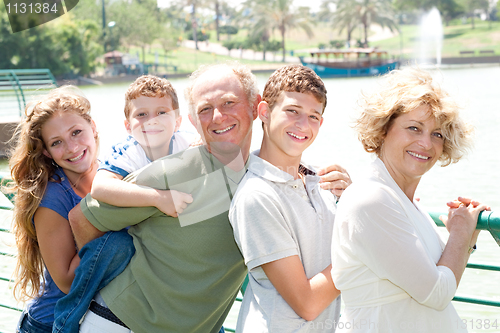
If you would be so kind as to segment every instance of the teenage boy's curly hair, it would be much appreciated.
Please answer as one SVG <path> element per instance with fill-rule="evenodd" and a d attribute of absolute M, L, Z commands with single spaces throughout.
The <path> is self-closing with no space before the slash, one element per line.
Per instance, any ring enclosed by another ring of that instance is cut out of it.
<path fill-rule="evenodd" d="M 262 98 L 268 104 L 271 111 L 278 101 L 282 92 L 295 92 L 312 94 L 317 100 L 319 102 L 323 104 L 323 108 L 322 112 L 324 112 L 327 102 L 327 91 L 323 82 L 317 74 L 310 68 L 300 65 L 290 65 L 279 68 L 269 78 L 265 86 Z"/>
<path fill-rule="evenodd" d="M 141 96 L 152 97 L 170 97 L 172 101 L 172 105 L 177 118 L 179 115 L 179 104 L 177 94 L 175 90 L 169 81 L 163 78 L 151 75 L 143 75 L 135 80 L 129 87 L 125 95 L 125 106 L 124 111 L 126 119 L 128 119 L 130 115 L 132 100 L 133 100 Z"/>

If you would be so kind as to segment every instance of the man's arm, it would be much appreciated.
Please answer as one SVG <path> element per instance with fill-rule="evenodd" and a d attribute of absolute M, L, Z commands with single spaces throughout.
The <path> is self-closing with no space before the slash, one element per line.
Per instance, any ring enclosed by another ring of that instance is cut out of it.
<path fill-rule="evenodd" d="M 343 192 L 352 182 L 350 177 L 347 171 L 342 167 L 335 164 L 331 165 L 320 169 L 317 174 L 321 177 L 320 184 L 321 188 L 326 190 L 330 190 L 334 195 L 340 198 Z"/>
<path fill-rule="evenodd" d="M 68 217 L 70 224 L 75 240 L 78 249 L 81 249 L 84 245 L 93 240 L 105 234 L 99 230 L 91 224 L 82 212 L 80 204 L 78 204 L 70 211 Z"/>

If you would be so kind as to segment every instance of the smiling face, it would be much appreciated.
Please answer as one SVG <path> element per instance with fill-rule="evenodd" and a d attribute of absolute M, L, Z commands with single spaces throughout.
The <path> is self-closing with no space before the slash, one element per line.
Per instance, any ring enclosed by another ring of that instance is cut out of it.
<path fill-rule="evenodd" d="M 282 166 L 292 164 L 298 164 L 303 151 L 312 144 L 316 137 L 323 120 L 322 116 L 323 104 L 316 99 L 312 94 L 293 92 L 282 92 L 278 101 L 271 112 L 266 101 L 259 104 L 259 116 L 264 124 L 264 139 L 260 156 L 275 165 Z"/>
<path fill-rule="evenodd" d="M 394 120 L 385 137 L 380 153 L 380 157 L 393 178 L 403 191 L 411 198 L 422 175 L 432 168 L 440 157 L 443 151 L 444 139 L 441 133 L 439 126 L 436 121 L 428 106 L 424 104 L 409 112 L 401 115 Z"/>
<path fill-rule="evenodd" d="M 59 166 L 63 168 L 67 176 L 71 178 L 73 175 L 77 176 L 86 173 L 96 161 L 97 147 L 96 139 L 97 134 L 94 122 L 90 123 L 81 116 L 75 113 L 69 112 L 57 112 L 42 126 L 41 133 L 46 149 L 44 153 L 47 157 L 52 158 Z"/>
<path fill-rule="evenodd" d="M 213 154 L 224 154 L 241 149 L 245 161 L 248 156 L 251 142 L 253 120 L 257 117 L 256 105 L 251 105 L 241 83 L 238 78 L 230 68 L 217 68 L 209 70 L 196 79 L 191 92 L 194 106 L 195 115 L 189 115 L 190 120 L 202 137 L 203 142 Z"/>
<path fill-rule="evenodd" d="M 152 160 L 168 155 L 170 141 L 174 132 L 179 128 L 181 121 L 181 116 L 177 117 L 173 108 L 171 98 L 167 96 L 163 97 L 152 97 L 140 96 L 131 101 L 130 112 L 128 119 L 124 121 L 127 132 L 135 138 L 144 149 L 149 159 Z"/>

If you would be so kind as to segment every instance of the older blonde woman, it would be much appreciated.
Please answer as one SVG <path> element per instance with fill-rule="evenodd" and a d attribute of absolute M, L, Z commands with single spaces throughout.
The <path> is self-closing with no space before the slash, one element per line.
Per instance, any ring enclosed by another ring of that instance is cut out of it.
<path fill-rule="evenodd" d="M 369 178 L 355 183 L 345 191 L 339 204 L 334 226 L 332 257 L 333 264 L 332 275 L 336 286 L 342 293 L 345 304 L 345 311 L 338 326 L 339 331 L 358 332 L 457 332 L 466 331 L 451 302 L 479 233 L 475 231 L 478 214 L 489 207 L 469 199 L 461 198 L 448 204 L 449 214 L 446 223 L 450 236 L 446 244 L 439 238 L 434 222 L 413 197 L 421 177 L 439 161 L 444 166 L 459 160 L 470 147 L 471 128 L 459 116 L 457 107 L 447 94 L 436 84 L 427 72 L 415 68 L 389 73 L 385 78 L 385 84 L 380 91 L 363 99 L 363 109 L 356 126 L 359 138 L 366 151 L 377 155 Z"/>

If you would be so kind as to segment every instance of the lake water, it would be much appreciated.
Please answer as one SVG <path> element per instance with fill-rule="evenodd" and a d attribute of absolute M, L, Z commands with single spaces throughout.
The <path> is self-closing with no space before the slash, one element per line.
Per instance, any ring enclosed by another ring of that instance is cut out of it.
<path fill-rule="evenodd" d="M 432 70 L 433 75 L 442 85 L 463 107 L 463 115 L 472 121 L 476 128 L 475 148 L 469 156 L 458 163 L 444 168 L 437 166 L 424 176 L 417 191 L 417 197 L 421 197 L 421 203 L 431 211 L 446 211 L 446 202 L 460 196 L 468 196 L 488 204 L 496 211 L 500 211 L 500 137 L 500 98 L 498 94 L 500 83 L 500 66 L 475 68 Z M 324 115 L 325 119 L 315 143 L 304 154 L 304 160 L 314 165 L 326 165 L 334 162 L 346 167 L 354 181 L 362 174 L 373 159 L 372 155 L 365 152 L 351 127 L 357 111 L 357 101 L 362 91 L 368 93 L 378 86 L 379 78 L 352 78 L 350 79 L 326 79 L 325 83 L 328 91 L 328 105 Z M 87 87 L 81 88 L 92 104 L 92 114 L 100 133 L 102 150 L 125 135 L 123 120 L 124 95 L 128 84 L 101 87 Z M 457 294 L 479 296 L 500 300 L 500 273 L 483 272 L 476 270 L 466 270 Z M 462 318 L 469 320 L 468 327 L 470 332 L 500 331 L 500 308 L 471 305 L 455 302 L 455 306 Z M 471 262 L 489 263 L 500 265 L 500 249 L 488 232 L 481 232 L 478 249 L 471 258 Z M 183 130 L 194 131 L 187 118 L 187 106 L 183 96 L 183 91 L 187 84 L 187 79 L 171 80 L 179 95 L 181 112 L 183 116 Z M 261 122 L 254 121 L 252 149 L 259 148 L 262 135 Z M 11 315 L 3 316 L 0 309 L 0 330 L 13 327 L 15 320 L 11 319 Z M 497 320 L 498 327 L 480 328 L 479 323 L 485 323 L 486 319 L 492 323 Z M 262 91 L 268 75 L 258 76 L 259 87 Z M 3 287 L 0 296 L 1 304 L 8 295 Z M 233 311 L 227 320 L 233 323 L 238 311 Z M 8 217 L 4 217 L 1 224 L 8 225 Z M 444 229 L 442 237 L 447 237 Z M 470 319 L 476 320 L 471 324 Z"/>

